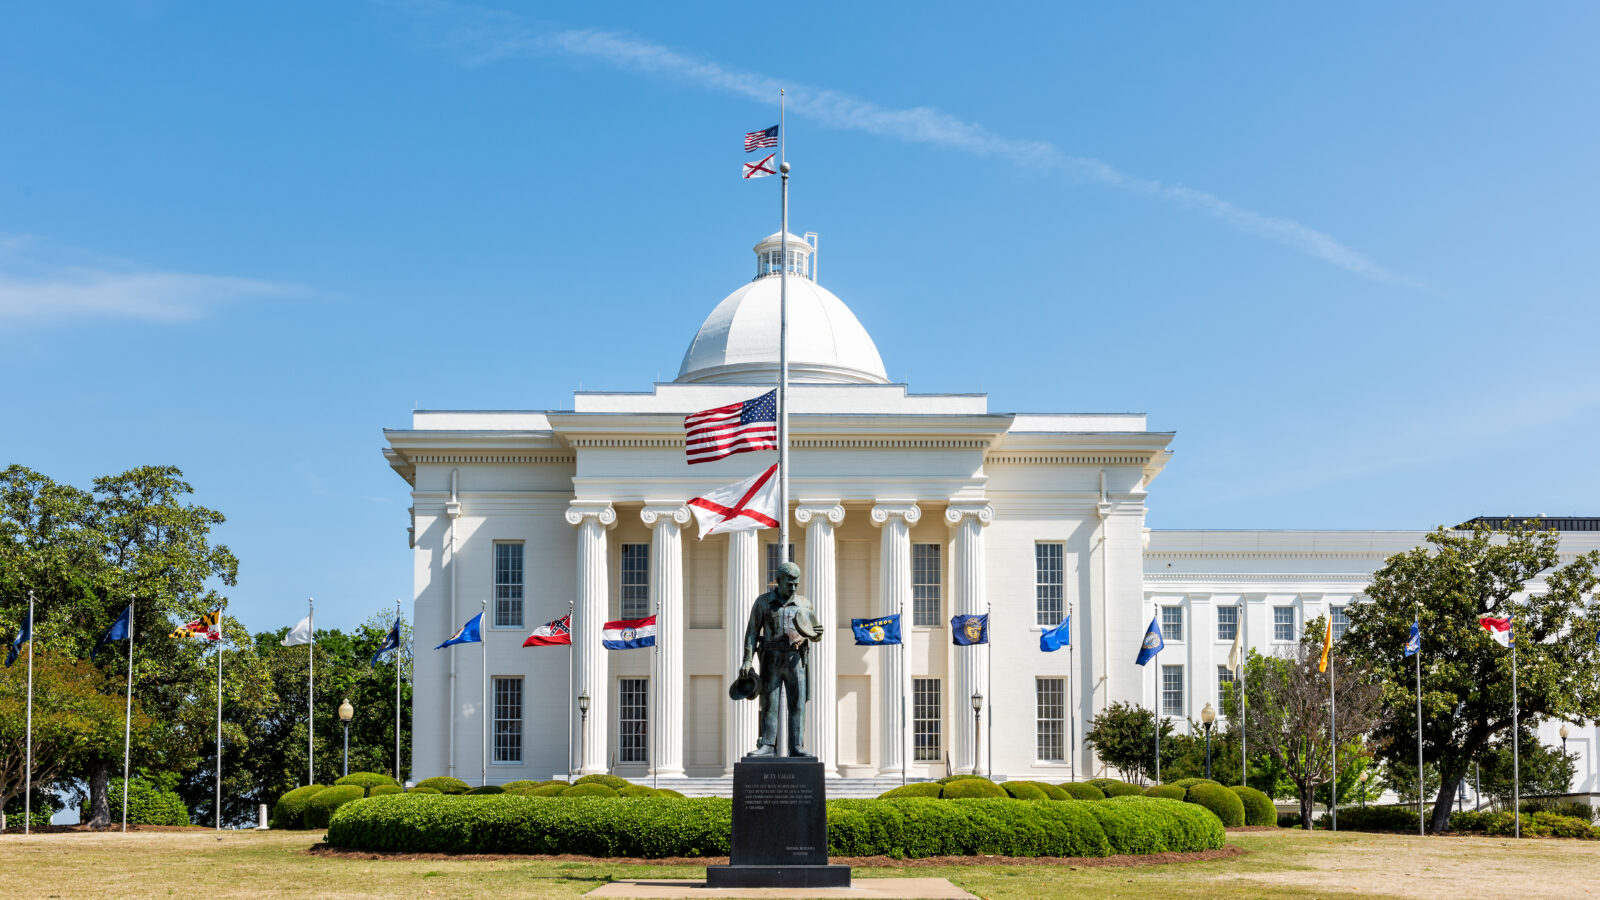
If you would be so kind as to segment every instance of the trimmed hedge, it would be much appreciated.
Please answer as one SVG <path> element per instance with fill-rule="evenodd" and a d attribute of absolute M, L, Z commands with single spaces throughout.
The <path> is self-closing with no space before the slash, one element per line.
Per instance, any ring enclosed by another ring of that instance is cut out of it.
<path fill-rule="evenodd" d="M 991 780 L 982 776 L 971 774 L 960 774 L 945 776 L 932 782 L 941 785 L 963 780 L 980 780 L 987 781 Z"/>
<path fill-rule="evenodd" d="M 1183 801 L 1188 793 L 1187 789 L 1174 784 L 1160 784 L 1150 786 L 1144 789 L 1142 795 L 1150 797 L 1156 797 Z"/>
<path fill-rule="evenodd" d="M 295 829 L 302 828 L 302 818 L 305 807 L 312 797 L 328 786 L 314 784 L 290 790 L 280 797 L 272 810 L 269 820 L 269 827 L 275 829 Z"/>
<path fill-rule="evenodd" d="M 1245 825 L 1250 826 L 1274 826 L 1278 825 L 1277 810 L 1270 797 L 1260 790 L 1244 786 L 1234 786 L 1230 788 L 1240 799 L 1245 809 Z"/>
<path fill-rule="evenodd" d="M 436 776 L 417 783 L 416 788 L 430 788 L 442 794 L 464 794 L 471 787 L 460 779 L 448 776 Z"/>
<path fill-rule="evenodd" d="M 619 791 L 623 788 L 632 784 L 621 777 L 609 774 L 592 774 L 580 777 L 573 783 L 577 785 L 592 784 L 599 784 L 607 787 L 615 791 Z"/>
<path fill-rule="evenodd" d="M 557 796 L 565 798 L 597 797 L 614 799 L 619 797 L 618 791 L 604 784 L 596 782 L 576 783 L 563 789 Z"/>
<path fill-rule="evenodd" d="M 936 782 L 916 782 L 893 788 L 879 795 L 878 799 L 901 799 L 924 798 L 936 799 L 940 797 L 944 787 Z"/>
<path fill-rule="evenodd" d="M 1189 788 L 1187 794 L 1184 798 L 1185 802 L 1203 807 L 1215 814 L 1224 827 L 1242 827 L 1245 823 L 1245 811 L 1242 799 L 1232 791 L 1214 782 L 1200 781 Z"/>
<path fill-rule="evenodd" d="M 597 856 L 669 857 L 720 856 L 729 853 L 732 802 L 717 797 L 682 800 L 657 797 L 626 801 L 599 799 L 540 799 L 510 795 L 449 798 L 404 795 L 379 797 L 336 810 L 326 838 L 330 845 L 368 851 L 543 854 L 570 853 Z M 1125 798 L 1103 803 L 1018 803 L 1005 799 L 956 800 L 933 804 L 921 799 L 831 801 L 827 809 L 830 853 L 837 856 L 874 855 L 913 858 L 941 855 L 1098 856 L 1127 853 L 1182 852 L 1221 848 L 1225 833 L 1216 818 L 1195 805 L 1150 798 Z"/>
<path fill-rule="evenodd" d="M 1397 832 L 1414 834 L 1418 832 L 1418 814 L 1414 807 L 1410 808 L 1397 806 L 1368 806 L 1364 808 L 1358 807 L 1339 809 L 1339 828 L 1343 830 L 1367 832 Z M 1328 828 L 1331 824 L 1331 817 L 1325 813 L 1315 819 L 1316 828 Z"/>
<path fill-rule="evenodd" d="M 985 778 L 974 776 L 957 776 L 957 780 L 946 783 L 940 796 L 944 799 L 964 799 L 1007 798 L 1007 792 L 997 784 Z"/>
<path fill-rule="evenodd" d="M 1096 801 L 1105 799 L 1106 795 L 1101 789 L 1087 782 L 1064 782 L 1057 787 L 1072 799 L 1088 801 Z"/>
<path fill-rule="evenodd" d="M 414 794 L 433 795 L 440 795 L 441 791 L 431 787 L 424 787 L 418 786 L 406 790 L 406 793 Z"/>
<path fill-rule="evenodd" d="M 556 782 L 536 788 L 529 792 L 531 796 L 542 797 L 551 797 L 559 795 L 568 788 L 572 786 L 565 782 Z"/>
<path fill-rule="evenodd" d="M 373 787 L 368 791 L 368 796 L 378 796 L 404 793 L 404 788 L 398 785 L 385 785 L 381 784 Z"/>
<path fill-rule="evenodd" d="M 675 790 L 659 788 L 656 791 L 656 796 L 674 799 L 688 799 L 685 795 Z"/>
<path fill-rule="evenodd" d="M 505 793 L 505 789 L 501 786 L 497 785 L 483 785 L 474 787 L 465 792 L 466 795 L 492 795 Z"/>
<path fill-rule="evenodd" d="M 1049 800 L 1064 800 L 1073 799 L 1066 791 L 1055 785 L 1033 780 L 1008 781 L 1004 784 L 1024 784 L 1029 785 L 1043 792 Z"/>
<path fill-rule="evenodd" d="M 517 780 L 508 782 L 501 786 L 505 792 L 526 794 L 532 790 L 550 783 L 552 783 L 547 781 Z"/>
<path fill-rule="evenodd" d="M 1029 801 L 1040 801 L 1052 799 L 1044 791 L 1029 783 L 1022 781 L 1009 781 L 1000 785 L 1007 795 L 1014 799 Z"/>
<path fill-rule="evenodd" d="M 1130 783 L 1114 779 L 1089 779 L 1086 783 L 1096 787 L 1108 798 L 1122 796 L 1136 796 L 1144 794 L 1142 789 Z"/>
<path fill-rule="evenodd" d="M 311 829 L 322 829 L 327 827 L 334 812 L 340 807 L 364 797 L 364 790 L 355 784 L 329 787 L 317 793 L 306 803 L 302 817 L 303 827 Z"/>
<path fill-rule="evenodd" d="M 634 798 L 655 796 L 655 791 L 651 788 L 643 786 L 630 784 L 617 792 L 622 798 Z"/>
<path fill-rule="evenodd" d="M 1220 785 L 1220 783 L 1208 778 L 1202 777 L 1189 777 L 1174 781 L 1169 783 L 1188 789 L 1200 784 L 1213 784 Z"/>
<path fill-rule="evenodd" d="M 127 808 L 127 822 L 131 824 L 185 826 L 191 824 L 189 812 L 180 795 L 173 791 L 165 788 L 163 784 L 175 784 L 175 780 L 161 781 L 135 775 L 128 797 Z M 123 778 L 113 778 L 110 782 L 107 799 L 114 818 L 119 822 L 123 803 Z M 20 813 L 17 818 L 20 823 L 22 817 Z"/>
<path fill-rule="evenodd" d="M 365 796 L 370 796 L 373 788 L 380 786 L 398 786 L 399 782 L 389 776 L 380 773 L 364 772 L 355 772 L 340 778 L 334 782 L 334 786 L 342 786 L 353 785 L 363 788 Z"/>

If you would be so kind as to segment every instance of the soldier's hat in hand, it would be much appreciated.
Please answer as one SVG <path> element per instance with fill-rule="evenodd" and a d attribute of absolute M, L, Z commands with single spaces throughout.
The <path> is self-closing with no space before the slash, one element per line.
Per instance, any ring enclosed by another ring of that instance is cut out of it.
<path fill-rule="evenodd" d="M 759 693 L 759 687 L 757 680 L 753 674 L 747 672 L 741 674 L 733 681 L 728 690 L 730 698 L 736 700 L 749 700 L 756 699 Z"/>

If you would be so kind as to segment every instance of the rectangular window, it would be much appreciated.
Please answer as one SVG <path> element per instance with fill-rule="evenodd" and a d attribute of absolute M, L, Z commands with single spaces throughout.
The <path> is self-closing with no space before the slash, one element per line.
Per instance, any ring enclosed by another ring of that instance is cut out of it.
<path fill-rule="evenodd" d="M 650 615 L 649 602 L 649 587 L 650 547 L 649 543 L 623 543 L 621 547 L 620 618 L 626 620 L 645 618 Z"/>
<path fill-rule="evenodd" d="M 1065 761 L 1065 679 L 1057 677 L 1047 678 L 1036 678 L 1036 757 L 1038 761 L 1057 762 Z"/>
<path fill-rule="evenodd" d="M 1036 624 L 1045 627 L 1056 627 L 1065 616 L 1064 545 L 1060 543 L 1042 543 L 1036 543 Z"/>
<path fill-rule="evenodd" d="M 494 677 L 493 682 L 494 717 L 493 722 L 493 763 L 522 763 L 523 713 L 523 679 L 519 677 Z"/>
<path fill-rule="evenodd" d="M 941 581 L 941 544 L 913 544 L 912 556 L 913 626 L 936 627 L 942 624 Z"/>
<path fill-rule="evenodd" d="M 1163 638 L 1167 641 L 1183 641 L 1184 623 L 1183 615 L 1184 609 L 1180 606 L 1162 606 L 1161 611 L 1161 625 Z"/>
<path fill-rule="evenodd" d="M 1226 699 L 1229 689 L 1228 685 L 1237 685 L 1236 672 L 1225 665 L 1218 665 L 1217 670 L 1218 685 L 1217 702 L 1217 708 L 1220 716 L 1226 707 Z"/>
<path fill-rule="evenodd" d="M 1273 621 L 1274 641 L 1281 642 L 1292 642 L 1295 638 L 1295 623 L 1294 608 L 1289 606 L 1280 606 L 1273 609 Z"/>
<path fill-rule="evenodd" d="M 1341 640 L 1349 628 L 1350 623 L 1345 606 L 1336 606 L 1331 608 L 1332 624 L 1332 632 L 1334 640 Z"/>
<path fill-rule="evenodd" d="M 913 717 L 914 761 L 937 761 L 942 758 L 941 709 L 941 680 L 936 678 L 914 678 L 913 683 Z"/>
<path fill-rule="evenodd" d="M 1161 707 L 1163 716 L 1183 717 L 1185 713 L 1184 696 L 1184 667 L 1180 665 L 1163 665 L 1161 669 Z"/>
<path fill-rule="evenodd" d="M 494 622 L 495 627 L 523 627 L 524 569 L 524 545 L 519 542 L 495 542 L 494 547 L 494 589 L 495 593 Z"/>
<path fill-rule="evenodd" d="M 648 678 L 621 678 L 619 682 L 618 763 L 649 763 L 648 695 Z"/>
<path fill-rule="evenodd" d="M 1239 611 L 1238 607 L 1223 606 L 1216 609 L 1217 615 L 1217 640 L 1231 642 L 1235 640 L 1237 636 L 1239 623 Z"/>
<path fill-rule="evenodd" d="M 766 584 L 769 590 L 776 586 L 777 569 L 781 563 L 776 542 L 765 544 L 765 564 Z M 791 542 L 788 548 L 788 560 L 793 562 L 795 557 L 795 545 Z"/>

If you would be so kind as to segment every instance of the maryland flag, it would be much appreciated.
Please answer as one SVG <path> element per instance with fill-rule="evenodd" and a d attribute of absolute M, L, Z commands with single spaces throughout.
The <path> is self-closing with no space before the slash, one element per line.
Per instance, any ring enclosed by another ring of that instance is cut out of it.
<path fill-rule="evenodd" d="M 221 639 L 220 617 L 221 613 L 220 609 L 203 616 L 199 619 L 180 626 L 171 633 L 172 638 L 198 638 L 210 641 L 216 641 Z"/>
<path fill-rule="evenodd" d="M 1319 663 L 1319 673 L 1326 672 L 1331 648 L 1333 642 L 1332 627 L 1332 617 L 1331 614 L 1326 617 L 1326 628 L 1321 655 Z"/>

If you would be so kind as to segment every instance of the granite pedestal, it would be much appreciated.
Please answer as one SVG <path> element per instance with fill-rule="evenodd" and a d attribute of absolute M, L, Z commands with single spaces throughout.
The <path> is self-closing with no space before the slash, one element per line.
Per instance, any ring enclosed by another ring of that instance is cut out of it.
<path fill-rule="evenodd" d="M 828 864 L 828 852 L 823 765 L 812 757 L 747 757 L 734 765 L 732 827 L 729 866 L 707 866 L 707 886 L 713 888 L 838 888 L 850 886 L 850 867 Z"/>

